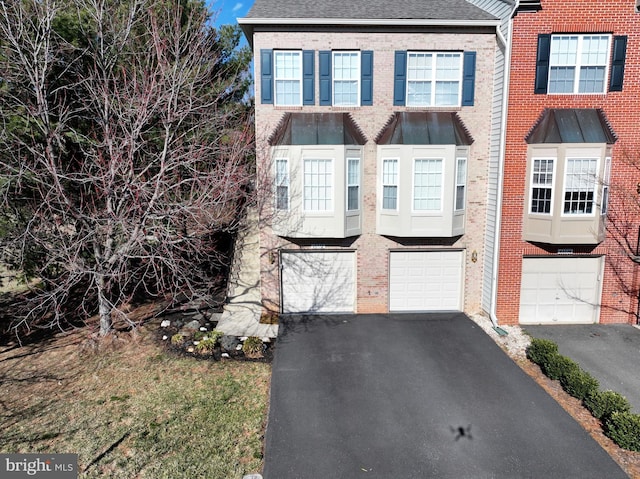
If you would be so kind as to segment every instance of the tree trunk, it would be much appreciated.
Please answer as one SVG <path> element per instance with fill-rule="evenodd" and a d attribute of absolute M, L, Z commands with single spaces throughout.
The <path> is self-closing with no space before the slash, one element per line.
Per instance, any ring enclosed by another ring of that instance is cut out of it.
<path fill-rule="evenodd" d="M 109 334 L 112 329 L 111 306 L 110 302 L 106 296 L 106 284 L 104 276 L 105 275 L 97 274 L 97 278 L 98 306 L 100 322 L 100 336 L 103 337 Z"/>

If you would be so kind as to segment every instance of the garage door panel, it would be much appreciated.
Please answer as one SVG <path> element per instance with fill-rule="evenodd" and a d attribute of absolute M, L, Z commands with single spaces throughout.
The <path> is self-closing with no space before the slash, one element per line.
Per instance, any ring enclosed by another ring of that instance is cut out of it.
<path fill-rule="evenodd" d="M 553 258 L 524 258 L 523 262 L 520 301 L 520 322 L 527 324 L 550 323 L 582 324 L 596 322 L 598 318 L 601 289 L 600 280 L 602 268 L 602 258 L 598 257 L 577 258 L 573 257 L 565 258 L 551 257 Z"/>
<path fill-rule="evenodd" d="M 390 291 L 389 306 L 391 311 L 430 311 L 461 310 L 463 255 L 461 251 L 415 251 L 411 252 L 390 252 Z"/>
<path fill-rule="evenodd" d="M 281 273 L 282 283 L 282 307 L 284 313 L 318 312 L 353 312 L 355 308 L 355 254 L 351 252 L 318 252 L 290 253 L 282 253 L 282 269 Z"/>

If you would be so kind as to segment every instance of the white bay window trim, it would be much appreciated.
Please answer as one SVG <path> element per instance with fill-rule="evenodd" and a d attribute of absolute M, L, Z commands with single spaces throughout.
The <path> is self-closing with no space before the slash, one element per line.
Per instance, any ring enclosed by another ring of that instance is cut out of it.
<path fill-rule="evenodd" d="M 455 207 L 454 206 L 455 211 L 461 211 L 465 209 L 466 203 L 466 190 L 467 168 L 467 157 L 458 157 L 456 162 Z"/>
<path fill-rule="evenodd" d="M 608 155 L 605 159 L 605 168 L 603 180 L 603 186 L 601 206 L 601 215 L 606 215 L 608 207 L 609 195 L 609 189 L 611 169 L 611 157 Z"/>
<path fill-rule="evenodd" d="M 530 185 L 530 190 L 529 213 L 534 214 L 552 215 L 553 211 L 554 193 L 557 158 L 533 158 Z"/>
<path fill-rule="evenodd" d="M 305 212 L 333 212 L 333 207 L 334 170 L 333 163 L 333 159 L 325 159 L 305 158 L 303 161 L 304 168 L 303 179 L 303 203 Z"/>
<path fill-rule="evenodd" d="M 289 162 L 287 158 L 277 158 L 275 161 L 275 204 L 276 210 L 287 211 L 290 207 L 290 187 Z"/>
<path fill-rule="evenodd" d="M 399 160 L 396 158 L 387 158 L 383 159 L 382 170 L 382 193 L 381 197 L 382 201 L 382 209 L 388 211 L 398 211 L 398 200 Z"/>
<path fill-rule="evenodd" d="M 360 158 L 347 158 L 347 189 L 346 193 L 347 211 L 356 211 L 360 209 Z"/>
<path fill-rule="evenodd" d="M 413 194 L 412 203 L 414 212 L 442 212 L 443 198 L 444 158 L 415 158 L 413 162 Z"/>
<path fill-rule="evenodd" d="M 594 216 L 596 209 L 597 176 L 598 168 L 598 158 L 567 158 L 565 165 L 563 200 L 563 216 L 575 216 L 579 215 L 588 216 Z"/>

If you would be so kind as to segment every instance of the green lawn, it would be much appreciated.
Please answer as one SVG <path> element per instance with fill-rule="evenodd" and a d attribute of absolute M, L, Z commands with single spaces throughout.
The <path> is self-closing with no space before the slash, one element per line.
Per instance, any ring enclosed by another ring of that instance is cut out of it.
<path fill-rule="evenodd" d="M 215 362 L 171 355 L 154 341 L 150 329 L 133 338 L 128 336 L 116 347 L 100 352 L 87 348 L 86 334 L 81 331 L 38 345 L 11 349 L 0 349 L 0 452 L 78 453 L 81 478 L 105 477 L 115 478 L 240 478 L 245 474 L 260 472 L 262 465 L 262 438 L 267 412 L 270 364 L 233 361 Z"/>

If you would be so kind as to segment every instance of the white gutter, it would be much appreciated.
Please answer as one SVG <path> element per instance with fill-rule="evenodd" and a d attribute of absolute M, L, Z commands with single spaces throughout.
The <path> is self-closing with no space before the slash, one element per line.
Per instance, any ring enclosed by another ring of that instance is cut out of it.
<path fill-rule="evenodd" d="M 504 37 L 498 27 L 498 37 L 505 46 L 505 63 L 504 67 L 505 71 L 503 96 L 502 105 L 503 110 L 501 122 L 501 131 L 499 161 L 497 201 L 498 210 L 496 216 L 496 223 L 494 243 L 494 250 L 492 284 L 492 295 L 490 313 L 490 319 L 495 329 L 498 328 L 497 307 L 497 298 L 498 290 L 497 285 L 500 250 L 501 219 L 504 181 L 504 166 L 506 151 L 506 130 L 508 107 L 508 101 L 510 78 L 511 49 L 513 17 L 519 6 L 519 0 L 517 0 L 509 17 L 508 30 L 508 41 Z"/>

